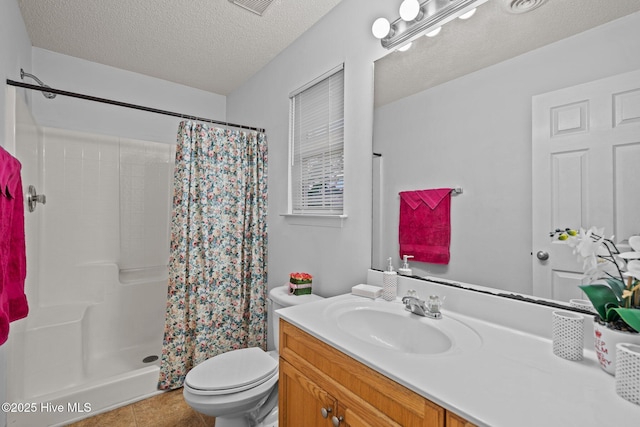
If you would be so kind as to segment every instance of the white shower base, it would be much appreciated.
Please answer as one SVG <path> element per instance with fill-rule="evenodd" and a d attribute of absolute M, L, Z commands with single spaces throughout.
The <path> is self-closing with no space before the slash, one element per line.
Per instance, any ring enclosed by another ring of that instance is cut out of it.
<path fill-rule="evenodd" d="M 159 369 L 157 364 L 152 365 L 127 371 L 121 374 L 103 377 L 84 378 L 81 385 L 49 394 L 42 395 L 23 402 L 33 405 L 36 410 L 32 412 L 8 413 L 8 426 L 22 427 L 49 426 L 63 426 L 69 423 L 161 393 L 157 388 Z M 118 367 L 130 364 L 135 365 L 135 361 L 124 361 L 117 361 Z M 116 366 L 107 366 L 107 369 L 113 371 Z M 56 412 L 57 407 L 62 409 Z"/>

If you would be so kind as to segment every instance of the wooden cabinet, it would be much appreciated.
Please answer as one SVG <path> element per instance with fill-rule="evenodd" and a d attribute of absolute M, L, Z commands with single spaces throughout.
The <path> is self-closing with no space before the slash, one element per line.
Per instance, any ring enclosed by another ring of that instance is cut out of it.
<path fill-rule="evenodd" d="M 281 319 L 280 328 L 279 427 L 321 427 L 336 425 L 343 427 L 413 427 L 473 427 L 473 425 L 419 395 Z"/>
<path fill-rule="evenodd" d="M 458 416 L 454 414 L 449 411 L 447 411 L 446 416 L 446 427 L 476 427 L 475 425 Z"/>

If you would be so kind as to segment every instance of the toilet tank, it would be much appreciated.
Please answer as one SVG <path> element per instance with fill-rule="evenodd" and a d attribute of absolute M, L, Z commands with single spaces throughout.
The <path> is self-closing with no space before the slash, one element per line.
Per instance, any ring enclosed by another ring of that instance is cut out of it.
<path fill-rule="evenodd" d="M 294 295 L 289 293 L 288 285 L 285 285 L 274 288 L 269 291 L 269 296 L 268 300 L 269 306 L 269 324 L 274 345 L 274 350 L 279 351 L 279 316 L 275 311 L 279 309 L 295 305 L 308 303 L 320 300 L 325 298 L 315 294 L 301 295 Z"/>

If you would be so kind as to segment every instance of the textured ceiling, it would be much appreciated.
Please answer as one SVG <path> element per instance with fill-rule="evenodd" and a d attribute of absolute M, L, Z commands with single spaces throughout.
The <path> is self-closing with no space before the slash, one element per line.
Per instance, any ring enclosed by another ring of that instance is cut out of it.
<path fill-rule="evenodd" d="M 514 0 L 491 0 L 478 8 L 477 12 L 470 20 L 462 21 L 457 19 L 443 26 L 439 35 L 432 38 L 420 37 L 407 52 L 392 52 L 375 63 L 375 105 L 380 106 L 535 49 L 640 10 L 640 0 L 549 0 L 536 9 L 523 14 L 511 14 L 506 6 Z"/>
<path fill-rule="evenodd" d="M 223 95 L 227 95 L 242 84 L 340 2 L 340 0 L 303 1 L 297 0 L 274 0 L 261 17 L 225 0 L 18 0 L 19 5 L 33 46 L 201 89 Z"/>

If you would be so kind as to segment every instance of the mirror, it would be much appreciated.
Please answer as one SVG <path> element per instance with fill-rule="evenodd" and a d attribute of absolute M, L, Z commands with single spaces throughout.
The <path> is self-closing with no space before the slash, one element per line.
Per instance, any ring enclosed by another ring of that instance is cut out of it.
<path fill-rule="evenodd" d="M 384 270 L 390 256 L 396 269 L 401 265 L 398 243 L 399 191 L 461 187 L 462 194 L 451 196 L 451 260 L 447 265 L 409 262 L 414 275 L 442 278 L 533 296 L 532 266 L 536 262 L 532 236 L 532 97 L 640 68 L 640 5 L 639 1 L 577 0 L 548 1 L 530 12 L 518 14 L 508 11 L 511 0 L 491 0 L 478 8 L 476 15 L 467 21 L 456 20 L 445 25 L 439 35 L 432 38 L 420 37 L 407 52 L 392 52 L 375 62 L 375 97 L 373 138 L 374 204 L 372 268 Z"/>

